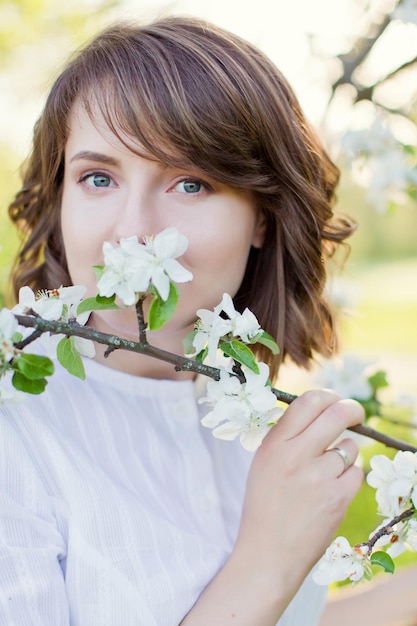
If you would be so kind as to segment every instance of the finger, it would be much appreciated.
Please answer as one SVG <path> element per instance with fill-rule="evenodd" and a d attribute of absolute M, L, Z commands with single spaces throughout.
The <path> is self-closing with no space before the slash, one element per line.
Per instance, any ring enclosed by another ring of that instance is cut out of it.
<path fill-rule="evenodd" d="M 320 458 L 323 464 L 326 464 L 327 472 L 332 475 L 339 477 L 351 467 L 355 462 L 358 455 L 359 449 L 355 441 L 349 438 L 346 438 L 336 444 L 338 446 L 331 447 L 326 451 L 323 454 Z"/>
<path fill-rule="evenodd" d="M 364 418 L 364 409 L 357 401 L 346 399 L 335 402 L 326 408 L 309 426 L 303 433 L 304 444 L 309 446 L 313 454 L 321 455 L 325 450 L 331 446 L 336 439 L 338 439 L 343 432 L 350 427 L 363 422 Z"/>
<path fill-rule="evenodd" d="M 278 423 L 281 435 L 288 439 L 292 439 L 301 433 L 327 408 L 341 399 L 335 392 L 323 388 L 319 390 L 311 390 L 304 393 L 290 404 L 281 418 Z"/>
<path fill-rule="evenodd" d="M 340 489 L 344 490 L 344 491 L 349 502 L 355 497 L 359 490 L 363 482 L 364 478 L 364 472 L 360 468 L 353 464 L 349 469 L 341 474 L 337 479 Z"/>

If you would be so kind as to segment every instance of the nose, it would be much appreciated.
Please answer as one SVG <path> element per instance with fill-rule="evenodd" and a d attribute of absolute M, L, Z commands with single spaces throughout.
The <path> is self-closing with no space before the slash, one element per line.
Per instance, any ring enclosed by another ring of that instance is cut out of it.
<path fill-rule="evenodd" d="M 156 234 L 156 210 L 150 195 L 142 191 L 135 191 L 128 194 L 122 201 L 116 212 L 113 237 L 114 243 L 119 244 L 121 239 L 127 238 L 132 236 L 136 236 L 140 242 L 144 236 L 149 235 Z"/>

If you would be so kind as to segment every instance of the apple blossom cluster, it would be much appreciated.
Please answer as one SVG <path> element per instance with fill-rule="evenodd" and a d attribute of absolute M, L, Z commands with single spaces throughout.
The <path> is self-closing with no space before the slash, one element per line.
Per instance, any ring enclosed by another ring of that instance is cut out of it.
<path fill-rule="evenodd" d="M 318 386 L 332 389 L 344 399 L 351 398 L 356 400 L 363 406 L 367 418 L 380 415 L 382 404 L 378 396 L 379 390 L 388 386 L 385 371 L 376 368 L 375 362 L 362 358 L 355 354 L 345 353 L 343 357 L 323 360 L 320 367 L 315 376 L 314 381 Z"/>
<path fill-rule="evenodd" d="M 320 561 L 317 568 L 312 575 L 314 582 L 320 585 L 328 585 L 333 582 L 342 581 L 348 579 L 353 582 L 357 582 L 364 578 L 365 574 L 369 573 L 370 568 L 368 554 L 370 549 L 366 546 L 350 546 L 349 542 L 344 536 L 338 536 L 327 549 L 324 555 Z"/>
<path fill-rule="evenodd" d="M 376 498 L 379 513 L 386 517 L 394 517 L 399 515 L 411 506 L 416 508 L 417 502 L 417 454 L 407 451 L 398 451 L 393 460 L 388 459 L 385 455 L 376 455 L 370 460 L 371 470 L 367 477 L 367 481 L 370 486 L 376 489 Z"/>
<path fill-rule="evenodd" d="M 320 561 L 312 577 L 316 583 L 325 585 L 338 581 L 349 579 L 354 582 L 372 578 L 372 565 L 379 565 L 389 572 L 395 571 L 392 559 L 408 549 L 417 551 L 417 453 L 406 451 L 398 451 L 392 461 L 384 455 L 376 455 L 370 460 L 371 470 L 367 476 L 367 483 L 376 490 L 376 499 L 378 506 L 378 511 L 385 519 L 371 534 L 368 542 L 352 546 L 345 537 L 339 537 L 333 541 Z"/>
<path fill-rule="evenodd" d="M 70 320 L 74 320 L 79 324 L 84 325 L 87 321 L 89 316 L 88 312 L 78 314 L 77 309 L 86 292 L 86 286 L 77 285 L 69 287 L 61 287 L 58 289 L 41 292 L 36 295 L 28 286 L 22 287 L 19 291 L 19 302 L 12 310 L 13 313 L 20 314 L 30 314 L 32 311 L 39 316 L 46 320 L 53 321 L 61 321 L 66 322 Z M 95 350 L 93 342 L 91 340 L 75 336 L 71 338 L 75 350 L 80 354 L 92 358 L 95 356 Z M 41 340 L 50 355 L 55 357 L 59 342 L 66 338 L 61 334 L 52 334 L 48 332 L 42 334 Z"/>
<path fill-rule="evenodd" d="M 170 282 L 182 283 L 192 280 L 192 274 L 179 263 L 176 259 L 184 253 L 188 246 L 188 239 L 174 227 L 170 227 L 153 237 L 145 237 L 143 243 L 139 242 L 137 236 L 121 239 L 119 247 L 114 247 L 107 241 L 103 245 L 104 266 L 99 266 L 98 292 L 100 296 L 107 297 L 117 296 L 127 307 L 136 303 L 140 294 L 145 294 L 152 284 L 162 300 L 167 302 L 170 292 Z"/>
<path fill-rule="evenodd" d="M 80 355 L 92 357 L 96 354 L 92 340 L 74 336 L 68 337 L 61 333 L 40 332 L 36 331 L 24 339 L 16 316 L 23 315 L 35 316 L 50 322 L 64 322 L 73 321 L 82 326 L 87 321 L 88 313 L 78 314 L 78 307 L 86 291 L 84 286 L 62 287 L 58 289 L 44 291 L 36 294 L 27 286 L 19 290 L 19 303 L 11 310 L 5 308 L 0 311 L 0 376 L 6 384 L 0 387 L 0 403 L 20 398 L 20 392 L 37 394 L 43 392 L 47 384 L 46 377 L 52 375 L 55 367 L 49 357 L 56 358 L 73 374 L 84 377 L 84 369 Z M 26 345 L 36 341 L 40 341 L 49 356 L 30 354 L 26 349 Z"/>
<path fill-rule="evenodd" d="M 219 381 L 210 380 L 207 385 L 207 395 L 199 399 L 198 403 L 207 403 L 213 408 L 200 422 L 208 428 L 213 428 L 213 435 L 218 438 L 226 440 L 232 440 L 239 436 L 242 446 L 247 450 L 251 451 L 256 450 L 269 430 L 277 421 L 284 411 L 277 406 L 276 397 L 268 385 L 269 367 L 264 363 L 259 363 L 259 373 L 257 374 L 244 367 L 245 382 L 241 383 L 234 374 L 224 367 L 220 368 L 220 377 Z"/>
<path fill-rule="evenodd" d="M 282 409 L 277 407 L 277 400 L 270 386 L 268 365 L 257 361 L 247 344 L 261 343 L 277 353 L 278 347 L 272 337 L 263 330 L 254 314 L 247 308 L 241 313 L 235 309 L 231 296 L 224 292 L 221 302 L 213 310 L 201 309 L 197 311 L 198 319 L 195 326 L 195 330 L 186 340 L 189 350 L 186 356 L 193 357 L 202 362 L 207 358 L 214 364 L 219 352 L 233 359 L 228 367 L 220 366 L 220 379 L 208 381 L 207 395 L 198 402 L 210 404 L 212 409 L 202 420 L 202 425 L 213 429 L 213 435 L 218 438 L 232 440 L 239 436 L 242 446 L 246 449 L 252 451 L 258 447 L 269 430 L 283 413 Z"/>
<path fill-rule="evenodd" d="M 378 209 L 382 211 L 389 207 L 393 202 L 401 204 L 405 202 L 409 196 L 413 197 L 417 186 L 417 154 L 414 146 L 403 144 L 394 134 L 388 125 L 387 118 L 376 112 L 374 122 L 370 128 L 360 130 L 348 131 L 342 139 L 342 149 L 352 166 L 352 173 L 357 182 L 366 187 L 368 200 Z"/>
<path fill-rule="evenodd" d="M 355 354 L 345 353 L 342 358 L 336 358 L 325 360 L 321 363 L 321 366 L 315 377 L 315 383 L 320 386 L 334 390 L 337 393 L 343 398 L 353 398 L 357 400 L 363 400 L 367 399 L 372 395 L 373 391 L 372 385 L 369 381 L 370 373 L 370 369 L 374 362 L 362 359 Z"/>

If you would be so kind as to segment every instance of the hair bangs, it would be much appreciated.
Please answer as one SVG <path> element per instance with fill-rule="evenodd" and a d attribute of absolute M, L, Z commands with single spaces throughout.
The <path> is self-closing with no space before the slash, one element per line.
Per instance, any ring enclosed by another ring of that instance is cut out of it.
<path fill-rule="evenodd" d="M 203 49 L 200 42 L 197 55 L 195 49 L 197 45 L 191 35 L 178 45 L 178 41 L 170 41 L 169 32 L 159 33 L 157 28 L 150 27 L 141 31 L 140 38 L 134 30 L 126 35 L 126 30 L 111 29 L 102 47 L 90 46 L 81 55 L 72 67 L 77 80 L 77 97 L 93 119 L 96 104 L 112 132 L 131 150 L 141 156 L 153 158 L 171 166 L 192 167 L 225 184 L 244 189 L 264 188 L 272 184 L 262 167 L 258 149 L 259 137 L 243 93 L 249 89 L 249 85 L 243 86 L 243 76 L 238 82 L 220 59 L 221 55 Z M 231 58 L 230 65 L 239 65 Z"/>

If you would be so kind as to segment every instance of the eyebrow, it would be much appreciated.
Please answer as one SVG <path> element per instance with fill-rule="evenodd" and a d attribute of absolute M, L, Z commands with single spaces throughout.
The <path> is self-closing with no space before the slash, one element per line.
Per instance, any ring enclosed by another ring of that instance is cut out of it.
<path fill-rule="evenodd" d="M 104 154 L 91 151 L 80 151 L 73 156 L 70 160 L 70 163 L 77 160 L 87 160 L 115 166 L 119 165 L 119 161 L 111 157 Z"/>

